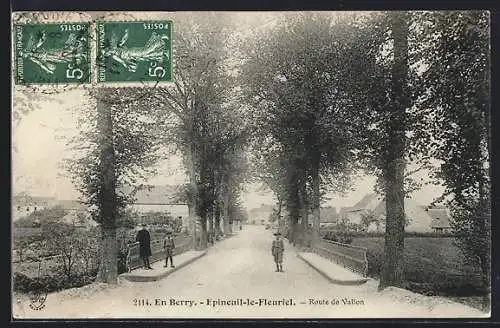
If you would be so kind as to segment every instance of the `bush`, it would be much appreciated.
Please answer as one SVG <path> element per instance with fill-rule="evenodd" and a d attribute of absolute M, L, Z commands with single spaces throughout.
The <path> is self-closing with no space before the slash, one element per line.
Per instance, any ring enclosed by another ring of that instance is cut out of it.
<path fill-rule="evenodd" d="M 345 244 L 351 244 L 353 240 L 353 238 L 351 235 L 344 233 L 339 233 L 332 231 L 328 231 L 324 236 L 323 238 L 327 240 L 328 240 Z"/>
<path fill-rule="evenodd" d="M 386 232 L 380 231 L 366 231 L 368 232 L 343 230 L 334 228 L 329 229 L 321 229 L 320 234 L 326 239 L 331 240 L 332 236 L 337 235 L 342 235 L 352 237 L 354 238 L 359 237 L 384 237 Z M 432 238 L 453 237 L 457 236 L 452 232 L 405 232 L 405 237 L 421 237 Z"/>
<path fill-rule="evenodd" d="M 72 275 L 69 279 L 64 275 L 60 273 L 52 276 L 44 276 L 32 278 L 17 272 L 14 273 L 13 286 L 14 291 L 25 293 L 28 293 L 36 291 L 42 291 L 48 293 L 70 288 L 75 288 L 84 286 L 93 282 L 97 275 L 97 270 L 93 270 L 88 276 L 82 273 Z"/>

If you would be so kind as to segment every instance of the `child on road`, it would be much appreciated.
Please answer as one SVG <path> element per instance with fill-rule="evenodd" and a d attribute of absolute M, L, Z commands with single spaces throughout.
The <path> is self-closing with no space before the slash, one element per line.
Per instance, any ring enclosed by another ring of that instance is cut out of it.
<path fill-rule="evenodd" d="M 165 251 L 166 257 L 166 261 L 164 267 L 168 267 L 168 260 L 170 259 L 171 268 L 174 268 L 173 261 L 173 251 L 175 248 L 174 240 L 172 236 L 172 233 L 173 232 L 169 231 L 165 234 L 167 234 L 165 241 L 164 239 L 164 244 L 163 246 Z"/>
<path fill-rule="evenodd" d="M 283 263 L 284 244 L 282 239 L 281 238 L 281 232 L 277 232 L 273 235 L 277 237 L 275 238 L 277 239 L 273 240 L 272 247 L 272 254 L 274 258 L 274 260 L 276 264 L 276 272 L 283 272 L 282 261 Z"/>

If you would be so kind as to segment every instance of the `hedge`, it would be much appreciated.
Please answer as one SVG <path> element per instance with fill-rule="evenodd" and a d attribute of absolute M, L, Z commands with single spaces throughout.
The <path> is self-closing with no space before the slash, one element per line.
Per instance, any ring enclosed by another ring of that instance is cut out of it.
<path fill-rule="evenodd" d="M 88 275 L 81 273 L 76 274 L 76 273 L 69 278 L 61 273 L 50 276 L 44 276 L 31 278 L 21 273 L 16 272 L 14 273 L 13 286 L 14 291 L 25 293 L 36 291 L 42 291 L 48 293 L 70 288 L 75 288 L 84 286 L 93 282 L 97 275 L 97 270 L 95 270 Z"/>
<path fill-rule="evenodd" d="M 345 231 L 339 232 L 341 231 L 331 230 L 323 230 L 319 233 L 326 239 L 333 238 L 333 236 L 337 236 L 350 237 L 354 238 L 357 237 L 385 237 L 385 232 L 372 231 L 368 232 L 363 232 Z M 405 237 L 419 237 L 432 238 L 453 237 L 458 237 L 457 233 L 447 232 L 405 232 Z"/>

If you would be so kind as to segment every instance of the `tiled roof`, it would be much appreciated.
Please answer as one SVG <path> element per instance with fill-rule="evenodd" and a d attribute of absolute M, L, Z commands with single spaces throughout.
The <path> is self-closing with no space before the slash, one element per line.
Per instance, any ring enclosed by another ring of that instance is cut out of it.
<path fill-rule="evenodd" d="M 449 228 L 451 227 L 450 222 L 450 218 L 447 213 L 446 209 L 431 209 L 427 210 L 427 212 L 430 217 L 431 215 L 432 220 L 431 227 L 434 228 Z"/>
<path fill-rule="evenodd" d="M 431 225 L 432 228 L 451 228 L 451 226 L 449 220 L 446 218 L 435 218 L 437 219 L 433 219 Z"/>
<path fill-rule="evenodd" d="M 135 195 L 135 203 L 150 204 L 164 204 L 181 203 L 182 201 L 183 186 L 171 185 L 155 185 L 144 187 L 137 191 Z M 127 193 L 132 193 L 132 188 L 122 188 Z"/>

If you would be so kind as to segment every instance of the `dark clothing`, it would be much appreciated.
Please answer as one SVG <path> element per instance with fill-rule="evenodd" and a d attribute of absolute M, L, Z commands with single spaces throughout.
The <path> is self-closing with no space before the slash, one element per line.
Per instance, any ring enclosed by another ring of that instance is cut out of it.
<path fill-rule="evenodd" d="M 137 234 L 136 239 L 139 243 L 139 249 L 140 257 L 145 258 L 143 257 L 148 257 L 152 255 L 150 242 L 151 240 L 149 232 L 147 230 L 143 229 L 144 230 L 140 230 Z"/>
<path fill-rule="evenodd" d="M 149 269 L 151 268 L 149 260 L 149 257 L 142 257 L 144 266 L 145 268 Z"/>

